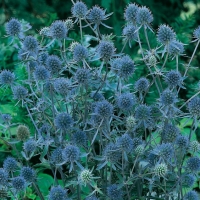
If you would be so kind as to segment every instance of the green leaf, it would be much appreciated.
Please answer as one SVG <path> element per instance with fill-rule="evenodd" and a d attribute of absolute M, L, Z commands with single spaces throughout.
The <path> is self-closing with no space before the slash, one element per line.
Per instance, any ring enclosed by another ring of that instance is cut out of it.
<path fill-rule="evenodd" d="M 52 176 L 48 175 L 49 174 L 40 173 L 38 176 L 38 178 L 37 182 L 39 189 L 40 187 L 41 193 L 45 196 L 49 195 L 48 194 L 49 188 L 52 186 L 54 181 Z"/>

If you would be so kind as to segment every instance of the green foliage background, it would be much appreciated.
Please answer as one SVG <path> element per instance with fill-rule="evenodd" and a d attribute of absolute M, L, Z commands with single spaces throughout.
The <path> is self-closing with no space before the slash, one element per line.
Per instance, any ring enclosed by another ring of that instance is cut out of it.
<path fill-rule="evenodd" d="M 125 24 L 123 12 L 128 3 L 132 2 L 149 7 L 153 14 L 154 20 L 152 25 L 155 32 L 160 24 L 168 24 L 173 27 L 180 41 L 185 44 L 185 54 L 188 56 L 181 57 L 180 62 L 181 63 L 180 70 L 183 74 L 185 68 L 183 64 L 187 63 L 194 49 L 195 44 L 191 43 L 193 30 L 200 24 L 200 1 L 174 0 L 137 0 L 133 1 L 125 0 L 84 0 L 88 7 L 89 8 L 97 4 L 107 9 L 107 13 L 113 12 L 113 14 L 107 22 L 107 25 L 113 27 L 113 30 L 104 29 L 102 27 L 101 32 L 108 34 L 112 33 L 116 35 L 115 40 L 115 45 L 119 52 L 122 47 L 122 38 L 120 37 L 122 28 Z M 13 17 L 17 18 L 21 20 L 23 19 L 31 24 L 33 28 L 28 34 L 37 34 L 42 27 L 50 25 L 54 20 L 59 19 L 63 20 L 68 18 L 71 14 L 72 1 L 68 0 L 0 0 L 0 69 L 10 69 L 14 72 L 19 82 L 25 79 L 26 75 L 25 69 L 21 63 L 18 62 L 17 51 L 14 47 L 9 45 L 10 41 L 9 38 L 4 38 L 5 32 L 4 23 Z M 11 90 L 0 88 L 0 113 L 10 113 L 13 117 L 13 123 L 18 123 L 27 124 L 30 128 L 33 128 L 27 116 L 26 111 L 21 108 L 15 107 L 15 103 L 12 99 L 12 94 Z M 200 72 L 199 68 L 200 60 L 200 51 L 198 50 L 192 63 L 193 68 L 189 70 L 188 77 L 186 80 L 186 90 L 181 90 L 180 95 L 181 98 L 186 100 L 194 94 L 200 79 Z M 147 71 L 144 64 L 140 64 L 138 53 L 138 46 L 134 43 L 131 49 L 127 46 L 124 52 L 128 54 L 137 61 L 138 67 L 137 72 L 131 80 L 132 84 L 140 77 L 146 74 Z M 4 153 L 0 153 L 0 167 L 3 160 L 10 152 L 10 148 L 2 141 L 0 141 L 0 151 Z M 48 175 L 48 172 L 43 172 L 40 176 L 40 182 L 41 190 L 47 191 L 49 185 L 43 184 L 42 179 L 48 180 L 52 183 L 52 177 Z M 71 38 L 78 39 L 80 38 L 78 26 L 75 26 L 75 30 Z M 175 60 L 167 63 L 166 70 L 175 69 Z M 156 48 L 155 38 L 153 34 L 149 34 L 151 44 L 152 48 Z M 152 93 L 147 96 L 147 103 L 151 103 L 155 98 L 156 94 Z M 35 199 L 35 197 L 30 190 L 29 199 Z M 12 131 L 14 134 L 15 130 Z M 10 153 L 15 154 L 15 152 Z"/>

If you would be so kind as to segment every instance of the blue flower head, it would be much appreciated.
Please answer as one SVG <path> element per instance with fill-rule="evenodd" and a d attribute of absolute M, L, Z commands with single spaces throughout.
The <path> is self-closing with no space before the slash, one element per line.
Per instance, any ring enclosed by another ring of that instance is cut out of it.
<path fill-rule="evenodd" d="M 14 190 L 15 188 L 16 192 L 19 192 L 25 190 L 26 186 L 26 182 L 24 178 L 20 176 L 19 176 L 17 177 L 16 177 L 12 179 L 12 183 L 11 183 Z"/>
<path fill-rule="evenodd" d="M 71 11 L 74 18 L 75 17 L 79 19 L 85 18 L 86 15 L 88 11 L 88 9 L 86 5 L 86 4 L 81 1 L 77 1 L 72 7 Z"/>
<path fill-rule="evenodd" d="M 117 105 L 120 109 L 124 110 L 128 110 L 130 111 L 133 107 L 136 102 L 136 99 L 134 95 L 130 93 L 125 93 L 123 94 L 122 94 L 118 97 L 116 101 L 117 101 Z"/>
<path fill-rule="evenodd" d="M 17 170 L 18 167 L 16 159 L 12 157 L 8 157 L 4 160 L 3 165 L 3 169 L 4 167 L 5 171 L 9 172 L 13 172 Z"/>
<path fill-rule="evenodd" d="M 147 79 L 143 77 L 141 78 L 140 79 L 136 81 L 135 86 L 135 90 L 139 92 L 146 92 L 149 86 L 149 82 L 148 79 Z"/>
<path fill-rule="evenodd" d="M 72 163 L 78 160 L 79 160 L 80 156 L 80 151 L 78 147 L 74 145 L 67 145 L 65 149 L 63 151 L 63 159 L 67 162 L 72 162 Z"/>
<path fill-rule="evenodd" d="M 134 73 L 135 69 L 135 65 L 132 59 L 128 56 L 122 56 L 124 57 L 120 57 L 122 58 L 118 60 L 117 59 L 118 63 L 116 63 L 116 66 L 118 71 L 118 75 L 123 78 L 129 78 Z"/>
<path fill-rule="evenodd" d="M 38 65 L 34 71 L 34 76 L 35 80 L 40 81 L 44 81 L 50 78 L 50 73 L 44 66 L 40 65 L 39 66 Z"/>
<path fill-rule="evenodd" d="M 129 22 L 136 23 L 136 17 L 139 7 L 139 6 L 134 3 L 130 3 L 125 10 L 124 14 L 125 20 Z"/>
<path fill-rule="evenodd" d="M 15 79 L 15 77 L 14 73 L 10 72 L 12 71 L 7 70 L 3 70 L 0 74 L 0 84 L 5 85 L 12 85 Z"/>
<path fill-rule="evenodd" d="M 88 52 L 87 48 L 80 44 L 78 44 L 74 47 L 73 54 L 73 59 L 78 62 L 83 61 L 83 60 L 88 58 Z"/>
<path fill-rule="evenodd" d="M 22 30 L 22 26 L 20 21 L 14 18 L 13 18 L 9 20 L 10 21 L 6 23 L 6 27 L 5 27 L 6 29 L 6 33 L 9 35 L 14 36 L 19 34 Z"/>
<path fill-rule="evenodd" d="M 33 169 L 30 167 L 23 167 L 21 170 L 21 177 L 23 177 L 24 178 L 26 182 L 30 182 L 31 183 L 35 181 L 36 179 L 36 174 L 34 170 L 35 169 Z"/>
<path fill-rule="evenodd" d="M 152 22 L 153 20 L 153 16 L 151 12 L 147 7 L 143 6 L 141 7 L 139 7 L 137 11 L 136 18 L 136 22 L 140 25 L 145 25 L 149 26 Z"/>
<path fill-rule="evenodd" d="M 58 39 L 62 39 L 66 38 L 68 30 L 67 27 L 66 27 L 64 22 L 60 20 L 56 20 L 58 21 L 53 22 L 50 27 L 50 34 L 53 38 Z"/>
<path fill-rule="evenodd" d="M 113 55 L 114 55 L 115 49 L 113 42 L 109 41 L 100 41 L 100 42 L 97 48 L 97 52 L 100 57 L 101 58 L 106 62 L 110 60 Z"/>
<path fill-rule="evenodd" d="M 37 39 L 32 36 L 26 36 L 23 42 L 23 49 L 28 52 L 31 53 L 37 53 L 39 46 Z"/>
<path fill-rule="evenodd" d="M 48 56 L 46 60 L 46 66 L 49 71 L 53 74 L 58 74 L 59 72 L 62 68 L 62 63 L 59 57 L 55 55 L 50 55 L 52 56 Z"/>
<path fill-rule="evenodd" d="M 158 42 L 162 43 L 164 45 L 168 45 L 170 42 L 175 40 L 176 35 L 172 28 L 167 25 L 160 25 L 158 29 L 157 36 Z"/>
<path fill-rule="evenodd" d="M 52 187 L 49 193 L 48 200 L 66 200 L 67 198 L 67 191 L 59 185 L 57 186 Z"/>
<path fill-rule="evenodd" d="M 100 116 L 102 118 L 108 118 L 112 116 L 113 112 L 113 108 L 112 103 L 111 105 L 108 101 L 104 100 L 104 101 L 97 102 L 95 109 L 95 114 Z"/>
<path fill-rule="evenodd" d="M 58 114 L 55 119 L 54 124 L 55 122 L 56 127 L 63 131 L 67 130 L 73 125 L 74 121 L 70 115 L 64 112 L 63 112 L 59 114 Z"/>

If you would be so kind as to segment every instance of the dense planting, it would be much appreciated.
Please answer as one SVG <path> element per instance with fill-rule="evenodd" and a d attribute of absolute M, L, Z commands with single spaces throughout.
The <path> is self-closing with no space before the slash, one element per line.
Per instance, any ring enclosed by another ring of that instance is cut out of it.
<path fill-rule="evenodd" d="M 5 91 L 11 90 L 13 100 L 18 110 L 25 110 L 32 125 L 12 122 L 15 117 L 7 113 L 1 112 L 1 140 L 15 152 L 5 159 L 0 170 L 0 193 L 1 199 L 22 199 L 26 197 L 30 199 L 67 200 L 71 199 L 86 200 L 109 199 L 107 200 L 135 199 L 148 200 L 152 199 L 169 200 L 199 200 L 199 193 L 193 186 L 198 183 L 200 169 L 199 144 L 195 137 L 199 125 L 200 109 L 200 89 L 188 100 L 181 99 L 180 92 L 186 90 L 184 81 L 188 79 L 188 71 L 192 68 L 192 64 L 200 42 L 200 26 L 194 30 L 192 41 L 196 45 L 192 55 L 188 55 L 187 65 L 183 67 L 179 60 L 184 54 L 184 44 L 178 40 L 175 31 L 171 26 L 162 23 L 155 32 L 152 27 L 153 13 L 146 7 L 131 3 L 126 6 L 124 13 L 124 26 L 121 31 L 122 35 L 121 48 L 117 49 L 112 29 L 105 23 L 113 13 L 107 13 L 105 9 L 95 6 L 89 9 L 84 2 L 78 1 L 73 3 L 71 10 L 72 16 L 64 21 L 56 20 L 48 27 L 42 28 L 37 35 L 30 35 L 32 27 L 28 24 L 12 17 L 5 25 L 6 37 L 10 37 L 11 43 L 18 51 L 18 62 L 22 64 L 24 71 L 23 78 L 19 77 L 12 71 L 5 69 L 0 72 L 0 84 Z M 138 49 L 137 55 L 128 55 L 124 52 L 125 48 L 132 48 L 133 43 Z M 78 26 L 80 40 L 69 37 L 69 33 L 75 32 Z M 139 65 L 145 65 L 145 76 L 140 77 L 138 73 Z M 175 59 L 174 69 L 170 70 L 165 65 Z M 155 97 L 152 103 L 148 103 L 145 99 L 153 93 Z M 101 33 L 101 27 L 107 28 L 107 34 Z M 154 37 L 155 44 L 148 37 Z M 92 31 L 93 35 L 89 35 L 86 31 Z M 186 125 L 191 128 L 186 132 Z M 39 187 L 47 183 L 46 187 Z"/>

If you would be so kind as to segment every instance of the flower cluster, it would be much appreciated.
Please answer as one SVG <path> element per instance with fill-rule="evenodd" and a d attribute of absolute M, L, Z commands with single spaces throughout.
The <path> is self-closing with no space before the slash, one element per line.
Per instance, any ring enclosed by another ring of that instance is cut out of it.
<path fill-rule="evenodd" d="M 82 1 L 72 1 L 71 16 L 65 20 L 56 20 L 48 27 L 41 29 L 37 35 L 27 35 L 22 22 L 13 18 L 4 25 L 7 36 L 18 42 L 18 57 L 25 74 L 23 80 L 10 69 L 3 69 L 0 73 L 0 85 L 4 91 L 12 93 L 14 106 L 13 110 L 14 114 L 5 113 L 3 108 L 0 114 L 0 125 L 1 139 L 10 155 L 5 158 L 0 169 L 0 188 L 8 192 L 8 198 L 17 199 L 23 199 L 73 200 L 78 199 L 91 200 L 106 199 L 110 200 L 153 199 L 181 199 L 186 200 L 199 199 L 199 195 L 194 187 L 200 171 L 199 142 L 193 137 L 197 134 L 200 115 L 200 102 L 199 91 L 188 99 L 181 99 L 180 91 L 187 89 L 183 85 L 188 76 L 188 72 L 200 41 L 200 28 L 195 29 L 193 35 L 196 40 L 192 41 L 197 45 L 187 64 L 183 65 L 178 61 L 184 52 L 184 45 L 176 37 L 175 31 L 168 25 L 162 24 L 155 35 L 153 24 L 154 17 L 149 8 L 131 3 L 125 8 L 124 14 L 125 22 L 120 35 L 117 40 L 111 32 L 105 35 L 101 27 L 111 28 L 104 23 L 113 14 L 96 5 L 90 8 Z M 26 112 L 27 118 L 23 122 L 19 122 L 15 112 Z M 137 56 L 126 54 L 126 48 L 139 48 Z M 168 61 L 173 62 L 174 69 L 168 69 Z M 123 45 L 116 45 L 116 41 L 121 41 Z M 146 74 L 141 75 L 141 68 Z M 48 183 L 41 186 L 41 182 Z"/>

